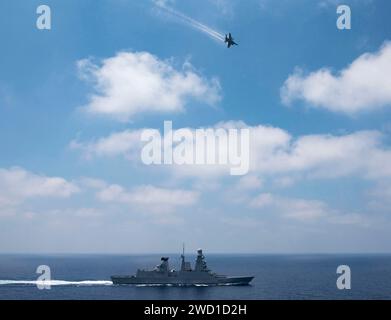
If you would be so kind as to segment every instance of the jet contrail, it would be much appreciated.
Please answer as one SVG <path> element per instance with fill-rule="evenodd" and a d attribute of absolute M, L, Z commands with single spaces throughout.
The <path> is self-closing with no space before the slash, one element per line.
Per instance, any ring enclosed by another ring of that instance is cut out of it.
<path fill-rule="evenodd" d="M 157 2 L 156 4 L 160 9 L 173 16 L 177 18 L 183 22 L 200 31 L 204 33 L 214 39 L 220 41 L 224 42 L 225 38 L 224 34 L 221 33 L 190 17 L 189 17 L 182 13 L 162 3 Z"/>

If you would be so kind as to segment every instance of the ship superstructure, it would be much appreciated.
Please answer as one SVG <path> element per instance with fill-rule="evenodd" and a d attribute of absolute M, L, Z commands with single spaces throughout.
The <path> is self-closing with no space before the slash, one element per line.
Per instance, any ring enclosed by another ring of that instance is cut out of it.
<path fill-rule="evenodd" d="M 231 277 L 223 275 L 219 275 L 211 271 L 208 267 L 202 249 L 198 249 L 194 269 L 191 268 L 191 264 L 185 260 L 184 248 L 181 257 L 181 267 L 179 271 L 170 268 L 169 263 L 169 257 L 161 257 L 161 263 L 152 270 L 146 270 L 138 269 L 135 275 L 131 276 L 123 275 L 125 276 L 117 275 L 111 277 L 114 284 L 147 285 L 171 285 L 180 286 L 203 285 L 248 285 L 254 277 L 252 276 L 245 276 Z"/>

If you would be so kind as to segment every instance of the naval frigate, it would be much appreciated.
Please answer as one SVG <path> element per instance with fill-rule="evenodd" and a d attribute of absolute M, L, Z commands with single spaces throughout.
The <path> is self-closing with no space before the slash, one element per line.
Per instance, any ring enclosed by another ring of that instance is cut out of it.
<path fill-rule="evenodd" d="M 197 249 L 197 256 L 194 269 L 191 268 L 191 264 L 185 260 L 184 249 L 181 258 L 181 267 L 179 271 L 170 268 L 168 260 L 168 257 L 161 257 L 161 263 L 152 270 L 144 270 L 138 269 L 136 275 L 115 275 L 111 276 L 113 284 L 122 285 L 151 285 L 184 286 L 198 286 L 221 285 L 248 285 L 254 277 L 252 276 L 234 276 L 234 277 L 217 274 L 208 269 L 206 261 L 202 251 L 202 249 Z"/>

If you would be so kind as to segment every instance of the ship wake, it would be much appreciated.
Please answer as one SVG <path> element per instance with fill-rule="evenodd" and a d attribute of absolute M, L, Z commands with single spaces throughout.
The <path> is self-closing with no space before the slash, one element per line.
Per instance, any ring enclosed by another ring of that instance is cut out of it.
<path fill-rule="evenodd" d="M 35 281 L 23 280 L 0 280 L 0 286 L 7 286 L 5 285 L 12 286 L 109 286 L 113 285 L 113 281 L 101 280 L 90 280 L 76 281 L 54 280 L 39 281 L 39 280 Z"/>

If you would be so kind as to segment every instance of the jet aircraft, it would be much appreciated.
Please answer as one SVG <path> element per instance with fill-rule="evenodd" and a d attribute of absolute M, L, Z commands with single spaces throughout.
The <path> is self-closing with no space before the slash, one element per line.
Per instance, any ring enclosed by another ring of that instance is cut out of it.
<path fill-rule="evenodd" d="M 231 46 L 238 45 L 234 40 L 234 39 L 231 34 L 230 32 L 229 34 L 225 36 L 225 43 L 227 43 L 227 47 L 230 48 Z"/>

